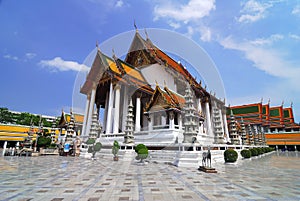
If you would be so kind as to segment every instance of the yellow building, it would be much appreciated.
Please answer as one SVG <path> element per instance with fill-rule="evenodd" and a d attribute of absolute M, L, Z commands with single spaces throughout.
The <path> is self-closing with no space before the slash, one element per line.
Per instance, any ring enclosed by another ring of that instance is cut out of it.
<path fill-rule="evenodd" d="M 26 125 L 22 125 L 4 124 L 0 123 L 0 147 L 3 147 L 4 143 L 7 142 L 7 147 L 14 147 L 18 141 L 19 142 L 22 143 L 28 135 L 31 129 L 31 127 Z M 82 126 L 83 119 L 83 115 L 79 114 L 74 114 L 74 117 L 76 124 L 77 129 L 76 130 L 78 135 L 80 135 Z M 55 132 L 55 138 L 57 139 L 60 133 L 65 134 L 65 129 L 59 129 L 57 126 L 59 125 L 56 125 Z M 36 140 L 37 134 L 39 130 L 39 126 L 33 126 L 32 132 L 33 134 L 33 139 L 31 140 Z M 51 127 L 43 127 L 43 130 L 50 134 L 52 129 Z M 65 114 L 66 123 L 70 122 L 70 114 Z M 57 117 L 53 117 L 54 121 Z"/>

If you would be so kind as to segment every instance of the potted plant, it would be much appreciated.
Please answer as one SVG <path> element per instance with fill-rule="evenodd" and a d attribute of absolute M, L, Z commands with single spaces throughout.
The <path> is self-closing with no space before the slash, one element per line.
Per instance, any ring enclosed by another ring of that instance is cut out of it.
<path fill-rule="evenodd" d="M 115 140 L 113 144 L 112 150 L 112 154 L 114 155 L 113 159 L 114 161 L 118 161 L 119 159 L 118 154 L 120 147 L 118 141 Z"/>

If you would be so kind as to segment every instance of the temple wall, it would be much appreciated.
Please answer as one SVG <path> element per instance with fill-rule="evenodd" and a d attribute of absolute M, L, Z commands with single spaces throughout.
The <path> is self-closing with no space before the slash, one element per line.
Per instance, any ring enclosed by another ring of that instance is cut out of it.
<path fill-rule="evenodd" d="M 174 91 L 176 91 L 176 86 L 175 88 L 174 80 L 173 76 L 164 70 L 165 67 L 161 65 L 157 64 L 153 64 L 143 68 L 142 69 L 141 71 L 146 80 L 152 87 L 153 88 L 155 88 L 156 82 L 160 85 L 158 86 L 165 86 L 165 85 L 170 89 Z M 165 83 L 167 84 L 164 84 Z"/>

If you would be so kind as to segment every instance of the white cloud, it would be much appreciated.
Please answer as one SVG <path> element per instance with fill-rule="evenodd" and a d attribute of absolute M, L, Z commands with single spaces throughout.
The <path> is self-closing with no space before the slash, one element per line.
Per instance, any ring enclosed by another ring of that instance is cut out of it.
<path fill-rule="evenodd" d="M 274 34 L 272 35 L 268 38 L 259 38 L 255 40 L 249 42 L 252 44 L 255 45 L 270 45 L 274 43 L 272 42 L 275 42 L 284 38 L 283 35 L 278 34 Z"/>
<path fill-rule="evenodd" d="M 211 31 L 209 27 L 204 27 L 204 26 L 200 28 L 201 37 L 200 38 L 202 41 L 207 42 L 211 41 Z"/>
<path fill-rule="evenodd" d="M 34 53 L 26 53 L 25 55 L 27 59 L 32 59 L 37 55 Z"/>
<path fill-rule="evenodd" d="M 300 16 L 300 5 L 298 5 L 293 8 L 292 13 L 294 15 L 296 15 Z"/>
<path fill-rule="evenodd" d="M 177 23 L 170 21 L 169 24 L 172 28 L 177 29 L 181 27 L 180 23 Z"/>
<path fill-rule="evenodd" d="M 115 5 L 115 7 L 119 7 L 118 8 L 123 6 L 124 4 L 125 3 L 121 0 L 118 0 Z"/>
<path fill-rule="evenodd" d="M 9 55 L 11 54 L 7 54 L 3 56 L 3 58 L 17 61 L 19 58 L 17 56 Z"/>
<path fill-rule="evenodd" d="M 49 68 L 52 72 L 61 71 L 89 71 L 89 68 L 86 66 L 73 61 L 66 61 L 59 57 L 57 57 L 51 60 L 41 60 L 39 63 L 40 66 Z"/>
<path fill-rule="evenodd" d="M 272 7 L 272 4 L 268 3 L 261 3 L 254 0 L 248 0 L 244 5 L 241 11 L 242 15 L 238 18 L 238 21 L 241 22 L 249 23 L 257 21 L 265 17 L 265 13 L 268 8 Z"/>
<path fill-rule="evenodd" d="M 159 3 L 159 4 L 155 6 L 154 11 L 155 18 L 154 19 L 156 20 L 160 18 L 168 18 L 172 19 L 176 21 L 180 21 L 186 23 L 193 20 L 198 20 L 204 17 L 209 15 L 212 10 L 215 10 L 215 0 L 191 0 L 186 4 L 177 4 L 174 2 L 169 1 L 165 3 Z"/>
<path fill-rule="evenodd" d="M 300 41 L 300 36 L 298 35 L 293 34 L 289 34 L 289 37 L 297 41 Z"/>
<path fill-rule="evenodd" d="M 294 61 L 286 60 L 279 50 L 278 51 L 269 47 L 264 46 L 260 45 L 256 45 L 254 41 L 238 42 L 234 41 L 230 36 L 220 41 L 220 43 L 224 48 L 229 49 L 237 50 L 242 52 L 248 60 L 252 61 L 254 66 L 270 75 L 282 78 L 293 79 L 291 80 L 299 79 L 300 73 L 300 69 L 296 64 L 300 62 Z M 272 36 L 271 36 L 269 40 L 272 40 Z"/>

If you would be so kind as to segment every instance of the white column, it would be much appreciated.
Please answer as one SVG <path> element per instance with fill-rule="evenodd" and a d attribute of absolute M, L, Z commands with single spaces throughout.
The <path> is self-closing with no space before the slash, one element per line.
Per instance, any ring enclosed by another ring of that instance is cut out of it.
<path fill-rule="evenodd" d="M 230 142 L 229 134 L 228 129 L 228 127 L 226 114 L 224 111 L 223 118 L 224 130 L 226 138 L 226 141 L 229 142 Z"/>
<path fill-rule="evenodd" d="M 180 132 L 182 129 L 182 114 L 178 114 L 178 118 L 179 128 Z"/>
<path fill-rule="evenodd" d="M 138 131 L 136 132 L 140 131 L 141 127 L 140 129 L 140 115 L 141 105 L 141 101 L 139 97 L 137 97 L 136 102 L 136 113 L 135 117 L 136 115 L 135 127 L 135 131 Z"/>
<path fill-rule="evenodd" d="M 151 114 L 149 114 L 150 121 L 148 121 L 148 127 L 149 131 L 152 131 L 153 130 L 153 126 L 154 116 L 151 112 Z"/>
<path fill-rule="evenodd" d="M 123 91 L 123 96 L 121 100 L 122 101 L 124 102 L 120 104 L 123 104 L 122 124 L 122 130 L 124 131 L 125 129 L 127 116 L 128 110 L 128 101 L 129 97 L 128 99 L 127 87 L 124 85 L 123 89 L 122 87 Z M 130 98 L 131 100 L 131 97 Z"/>
<path fill-rule="evenodd" d="M 89 109 L 87 124 L 86 131 L 85 135 L 89 135 L 90 128 L 92 120 L 92 115 L 93 115 L 95 100 L 96 90 L 96 86 L 97 85 L 93 84 L 93 89 L 92 89 L 90 102 Z"/>
<path fill-rule="evenodd" d="M 119 133 L 119 118 L 120 110 L 119 112 L 120 108 L 120 85 L 116 85 L 115 88 L 115 103 L 114 118 L 113 133 Z"/>
<path fill-rule="evenodd" d="M 2 155 L 4 156 L 7 146 L 7 141 L 5 141 L 3 146 L 3 150 Z"/>
<path fill-rule="evenodd" d="M 201 104 L 201 99 L 199 98 L 197 98 L 197 108 L 199 113 L 203 112 L 202 111 Z"/>
<path fill-rule="evenodd" d="M 219 113 L 221 126 L 223 134 L 224 134 L 225 130 L 224 129 L 224 124 L 222 111 L 223 110 L 219 109 Z"/>
<path fill-rule="evenodd" d="M 84 136 L 86 135 L 86 129 L 88 117 L 89 108 L 90 104 L 91 95 L 89 93 L 87 96 L 85 111 L 84 119 L 83 123 L 82 132 L 83 137 Z"/>
<path fill-rule="evenodd" d="M 205 105 L 206 119 L 207 127 L 207 131 L 208 135 L 214 136 L 213 135 L 211 127 L 211 117 L 210 113 L 209 102 L 207 101 L 206 100 Z"/>
<path fill-rule="evenodd" d="M 107 134 L 111 133 L 112 123 L 112 117 L 113 101 L 114 99 L 113 86 L 111 81 L 110 86 L 109 99 L 108 110 L 107 115 L 106 130 L 106 134 Z"/>
<path fill-rule="evenodd" d="M 103 131 L 107 130 L 106 129 L 107 119 L 108 111 L 108 107 L 109 101 L 108 103 L 109 99 L 109 92 L 106 93 L 105 107 L 104 111 L 103 126 Z"/>
<path fill-rule="evenodd" d="M 170 112 L 169 117 L 169 129 L 174 129 L 174 123 L 175 125 L 174 120 L 174 113 L 172 112 Z"/>

